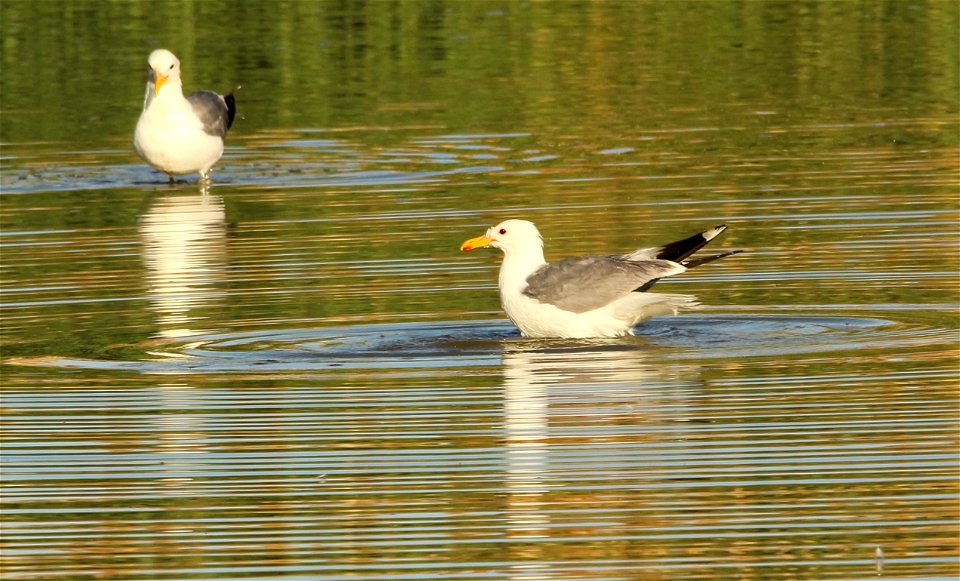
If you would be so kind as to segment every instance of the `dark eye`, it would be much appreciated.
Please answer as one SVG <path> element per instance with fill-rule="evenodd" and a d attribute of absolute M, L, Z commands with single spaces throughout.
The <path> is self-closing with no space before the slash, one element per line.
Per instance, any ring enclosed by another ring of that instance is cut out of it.
<path fill-rule="evenodd" d="M 173 69 L 175 65 L 173 64 L 171 64 L 169 68 L 170 69 L 172 70 Z"/>
<path fill-rule="evenodd" d="M 501 235 L 505 235 L 507 232 L 507 230 L 503 228 L 502 227 L 499 231 L 500 236 Z"/>

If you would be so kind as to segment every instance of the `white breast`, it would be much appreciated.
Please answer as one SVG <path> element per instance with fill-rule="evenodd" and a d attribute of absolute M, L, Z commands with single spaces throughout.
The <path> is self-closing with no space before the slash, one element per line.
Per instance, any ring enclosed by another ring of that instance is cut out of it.
<path fill-rule="evenodd" d="M 179 94 L 179 99 L 169 98 L 162 94 L 142 112 L 135 131 L 134 142 L 135 149 L 142 159 L 156 169 L 172 175 L 179 175 L 197 172 L 205 174 L 222 156 L 224 146 L 222 138 L 205 133 L 200 120 L 194 113 L 189 102 Z"/>

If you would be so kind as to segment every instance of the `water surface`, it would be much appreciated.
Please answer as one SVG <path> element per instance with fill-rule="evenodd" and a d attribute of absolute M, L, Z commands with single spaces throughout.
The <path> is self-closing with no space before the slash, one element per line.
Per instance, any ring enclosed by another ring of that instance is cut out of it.
<path fill-rule="evenodd" d="M 960 572 L 957 553 L 958 139 L 958 11 L 954 2 L 790 3 L 285 2 L 128 4 L 4 2 L 2 155 L 3 547 L 4 579 L 954 579 Z M 648 322 L 632 338 L 573 341 L 523 339 L 501 314 L 496 291 L 497 252 L 459 253 L 459 242 L 510 216 L 535 220 L 546 238 L 548 258 L 648 247 L 726 222 L 731 228 L 711 246 L 746 251 L 660 283 L 662 290 L 697 295 L 702 309 Z M 200 192 L 193 176 L 172 186 L 136 159 L 129 142 L 142 100 L 145 55 L 162 44 L 180 56 L 188 89 L 241 85 L 239 118 L 208 192 Z"/>

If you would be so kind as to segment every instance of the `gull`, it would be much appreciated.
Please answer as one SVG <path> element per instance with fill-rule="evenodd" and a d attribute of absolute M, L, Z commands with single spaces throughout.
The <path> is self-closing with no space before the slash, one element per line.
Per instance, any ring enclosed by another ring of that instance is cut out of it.
<path fill-rule="evenodd" d="M 156 49 L 148 57 L 148 79 L 143 109 L 135 129 L 134 147 L 138 155 L 153 168 L 168 174 L 171 184 L 175 175 L 199 172 L 202 184 L 208 182 L 210 169 L 222 157 L 225 136 L 236 115 L 236 103 L 232 93 L 223 96 L 211 91 L 196 91 L 184 98 L 182 87 L 180 62 L 173 53 L 165 49 Z"/>
<path fill-rule="evenodd" d="M 725 224 L 666 245 L 639 249 L 626 254 L 570 257 L 553 264 L 546 263 L 542 238 L 534 223 L 524 220 L 510 219 L 488 229 L 484 235 L 462 242 L 462 252 L 484 247 L 500 248 L 504 255 L 498 283 L 503 309 L 524 337 L 582 338 L 633 335 L 633 327 L 652 316 L 697 306 L 696 298 L 688 295 L 657 294 L 647 292 L 660 278 L 679 274 L 691 268 L 740 252 L 734 251 L 691 259 L 692 255 L 725 230 Z"/>

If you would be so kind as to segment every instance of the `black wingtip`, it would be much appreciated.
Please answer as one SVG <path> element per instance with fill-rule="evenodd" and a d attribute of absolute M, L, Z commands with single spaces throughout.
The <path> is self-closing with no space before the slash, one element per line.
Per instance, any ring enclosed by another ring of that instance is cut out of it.
<path fill-rule="evenodd" d="M 655 258 L 678 262 L 682 261 L 702 248 L 712 240 L 721 234 L 727 227 L 725 224 L 721 224 L 709 230 L 696 234 L 684 239 L 663 246 L 657 254 Z"/>
<path fill-rule="evenodd" d="M 689 269 L 730 256 L 742 253 L 744 250 L 736 250 L 689 260 L 683 261 L 680 264 Z"/>
<path fill-rule="evenodd" d="M 228 118 L 227 123 L 227 129 L 231 128 L 237 112 L 236 101 L 233 92 L 231 92 L 223 97 L 225 103 L 227 107 Z"/>

